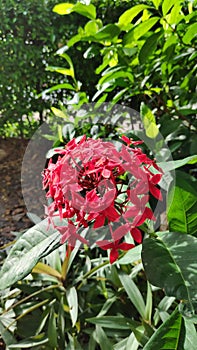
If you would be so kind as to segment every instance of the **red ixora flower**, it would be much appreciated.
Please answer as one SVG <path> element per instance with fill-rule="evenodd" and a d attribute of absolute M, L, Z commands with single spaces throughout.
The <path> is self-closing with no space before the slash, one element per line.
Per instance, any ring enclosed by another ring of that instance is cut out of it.
<path fill-rule="evenodd" d="M 55 164 L 51 158 L 48 166 L 43 172 L 43 189 L 47 190 L 46 197 L 52 199 L 52 203 L 46 207 L 46 214 L 49 219 L 49 223 L 52 224 L 57 228 L 62 236 L 61 243 L 67 242 L 70 246 L 74 247 L 77 239 L 83 243 L 89 243 L 78 234 L 80 228 L 91 227 L 98 234 L 95 243 L 104 250 L 110 249 L 110 263 L 114 262 L 118 257 L 118 250 L 130 250 L 135 245 L 123 242 L 123 237 L 128 234 L 132 236 L 134 242 L 141 243 L 142 235 L 139 226 L 143 224 L 146 219 L 156 220 L 148 204 L 150 192 L 157 199 L 161 200 L 162 198 L 158 184 L 162 176 L 162 171 L 153 160 L 147 157 L 138 146 L 143 141 L 134 141 L 123 135 L 122 139 L 127 145 L 122 144 L 118 150 L 113 143 L 99 139 L 95 140 L 90 138 L 86 139 L 85 135 L 78 141 L 74 139 L 67 143 L 64 149 L 58 150 L 59 158 Z M 104 239 L 98 239 L 100 234 L 97 229 L 104 226 L 108 228 L 108 240 Z M 62 225 L 55 226 L 54 219 L 58 215 L 62 221 Z M 155 169 L 154 173 L 151 169 Z"/>

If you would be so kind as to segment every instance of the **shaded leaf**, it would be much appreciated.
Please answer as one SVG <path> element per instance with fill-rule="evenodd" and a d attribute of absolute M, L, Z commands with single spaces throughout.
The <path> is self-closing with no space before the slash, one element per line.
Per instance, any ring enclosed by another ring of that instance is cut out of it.
<path fill-rule="evenodd" d="M 157 238 L 148 238 L 143 241 L 142 259 L 146 275 L 151 284 L 152 284 L 163 289 L 168 296 L 173 296 L 182 301 L 185 306 L 184 311 L 183 309 L 184 314 L 191 318 L 195 318 L 197 309 L 197 287 L 196 280 L 197 258 L 196 252 L 197 248 L 197 238 L 185 234 L 168 232 L 170 233 L 159 233 Z"/>
<path fill-rule="evenodd" d="M 157 42 L 161 34 L 160 31 L 159 33 L 155 33 L 148 37 L 140 50 L 139 55 L 139 60 L 141 64 L 145 63 L 147 61 L 148 57 L 150 57 L 152 53 L 153 53 L 157 46 Z"/>
<path fill-rule="evenodd" d="M 129 298 L 143 319 L 147 318 L 146 317 L 146 315 L 145 304 L 143 298 L 140 291 L 136 285 L 131 278 L 126 274 L 122 272 L 119 272 L 119 277 L 122 284 Z"/>
<path fill-rule="evenodd" d="M 94 333 L 94 337 L 97 342 L 99 345 L 101 349 L 102 350 L 113 350 L 112 344 L 110 342 L 106 334 L 102 328 L 98 325 L 96 325 L 96 328 Z"/>

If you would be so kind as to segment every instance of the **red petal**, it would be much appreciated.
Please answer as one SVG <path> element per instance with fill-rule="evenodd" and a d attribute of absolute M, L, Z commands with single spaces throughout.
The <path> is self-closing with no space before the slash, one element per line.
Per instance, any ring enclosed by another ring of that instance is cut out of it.
<path fill-rule="evenodd" d="M 102 213 L 100 216 L 99 214 L 96 218 L 95 222 L 93 226 L 94 229 L 104 226 L 105 221 L 105 217 Z"/>
<path fill-rule="evenodd" d="M 129 145 L 133 142 L 126 136 L 124 135 L 120 138 L 128 145 Z"/>
<path fill-rule="evenodd" d="M 151 184 L 149 184 L 149 188 L 152 195 L 159 200 L 162 200 L 162 195 L 160 189 Z"/>
<path fill-rule="evenodd" d="M 116 249 L 112 249 L 110 253 L 110 263 L 112 264 L 117 260 L 119 255 L 117 250 Z"/>
<path fill-rule="evenodd" d="M 152 176 L 151 181 L 152 184 L 158 184 L 160 181 L 162 177 L 162 174 L 156 174 Z"/>
<path fill-rule="evenodd" d="M 128 251 L 129 250 L 135 247 L 135 245 L 134 244 L 130 244 L 125 242 L 121 243 L 120 243 L 118 247 L 120 250 Z"/>
<path fill-rule="evenodd" d="M 114 248 L 114 243 L 112 242 L 110 242 L 106 240 L 100 240 L 102 241 L 97 241 L 96 244 L 101 248 L 104 250 L 108 250 L 109 249 Z"/>
<path fill-rule="evenodd" d="M 137 228 L 132 228 L 134 229 L 130 229 L 132 230 L 130 231 L 133 238 L 137 243 L 141 243 L 142 241 L 142 236 L 141 231 Z"/>

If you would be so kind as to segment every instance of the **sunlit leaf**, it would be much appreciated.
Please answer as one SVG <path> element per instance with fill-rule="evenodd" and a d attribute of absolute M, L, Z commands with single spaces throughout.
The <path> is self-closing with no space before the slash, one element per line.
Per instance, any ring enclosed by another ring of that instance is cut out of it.
<path fill-rule="evenodd" d="M 30 273 L 32 269 L 40 259 L 59 247 L 60 245 L 60 236 L 59 232 L 51 227 L 52 226 L 48 227 L 48 219 L 44 220 L 28 230 L 18 239 L 10 251 L 7 258 L 4 263 L 1 269 L 0 274 L 0 290 L 4 289 L 9 286 L 20 280 Z"/>
<path fill-rule="evenodd" d="M 75 287 L 72 287 L 66 291 L 66 293 L 68 304 L 70 309 L 70 313 L 72 322 L 72 327 L 73 325 L 73 328 L 76 323 L 78 316 L 78 301 L 77 292 Z"/>
<path fill-rule="evenodd" d="M 155 349 L 160 350 L 164 349 L 183 350 L 195 350 L 197 342 L 197 336 L 196 331 L 194 325 L 190 322 L 184 320 L 180 313 L 179 314 L 176 309 L 171 316 L 167 320 L 167 321 L 162 324 L 153 335 L 145 346 L 143 350 L 151 350 Z"/>
<path fill-rule="evenodd" d="M 140 110 L 145 130 L 147 136 L 151 138 L 155 138 L 158 135 L 159 131 L 159 130 L 156 124 L 156 120 L 152 112 L 149 107 L 142 102 L 141 105 Z"/>
<path fill-rule="evenodd" d="M 182 39 L 185 44 L 189 44 L 192 40 L 197 34 L 197 23 L 192 23 L 194 24 L 189 25 L 185 34 L 183 37 L 183 39 Z"/>
<path fill-rule="evenodd" d="M 76 5 L 69 3 L 61 3 L 54 6 L 53 11 L 61 15 L 66 15 L 71 13 L 72 12 L 76 12 L 86 17 L 91 19 L 95 19 L 96 17 L 96 11 L 95 6 L 91 4 L 87 5 L 80 3 L 74 4 Z"/>
<path fill-rule="evenodd" d="M 159 17 L 152 17 L 142 23 L 139 24 L 135 26 L 124 36 L 123 41 L 124 45 L 128 46 L 127 45 L 132 43 L 132 42 L 137 40 L 150 30 L 158 21 L 159 19 Z"/>
<path fill-rule="evenodd" d="M 176 186 L 171 190 L 173 191 L 172 196 L 173 196 L 171 199 L 171 191 L 169 194 L 170 206 L 168 209 L 167 213 L 169 224 L 169 229 L 172 231 L 176 231 L 196 235 L 197 233 L 197 191 L 195 191 L 195 186 L 197 182 L 192 180 L 190 176 L 179 171 L 177 174 Z"/>
<path fill-rule="evenodd" d="M 73 8 L 75 5 L 71 3 L 60 3 L 56 5 L 55 5 L 53 9 L 53 12 L 55 12 L 59 14 L 60 15 L 70 14 L 72 12 Z"/>
<path fill-rule="evenodd" d="M 119 17 L 118 24 L 121 28 L 126 26 L 142 11 L 147 8 L 149 8 L 150 7 L 144 4 L 140 4 L 135 6 L 127 10 Z"/>

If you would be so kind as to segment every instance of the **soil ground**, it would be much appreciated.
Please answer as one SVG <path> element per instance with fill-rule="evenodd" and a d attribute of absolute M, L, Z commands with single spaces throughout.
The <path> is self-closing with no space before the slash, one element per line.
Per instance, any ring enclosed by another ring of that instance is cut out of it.
<path fill-rule="evenodd" d="M 27 210 L 24 202 L 22 193 L 21 188 L 21 170 L 23 158 L 29 140 L 19 139 L 14 138 L 4 139 L 0 138 L 0 246 L 1 246 L 13 239 L 13 232 L 17 231 L 21 231 L 33 225 L 26 214 Z"/>

